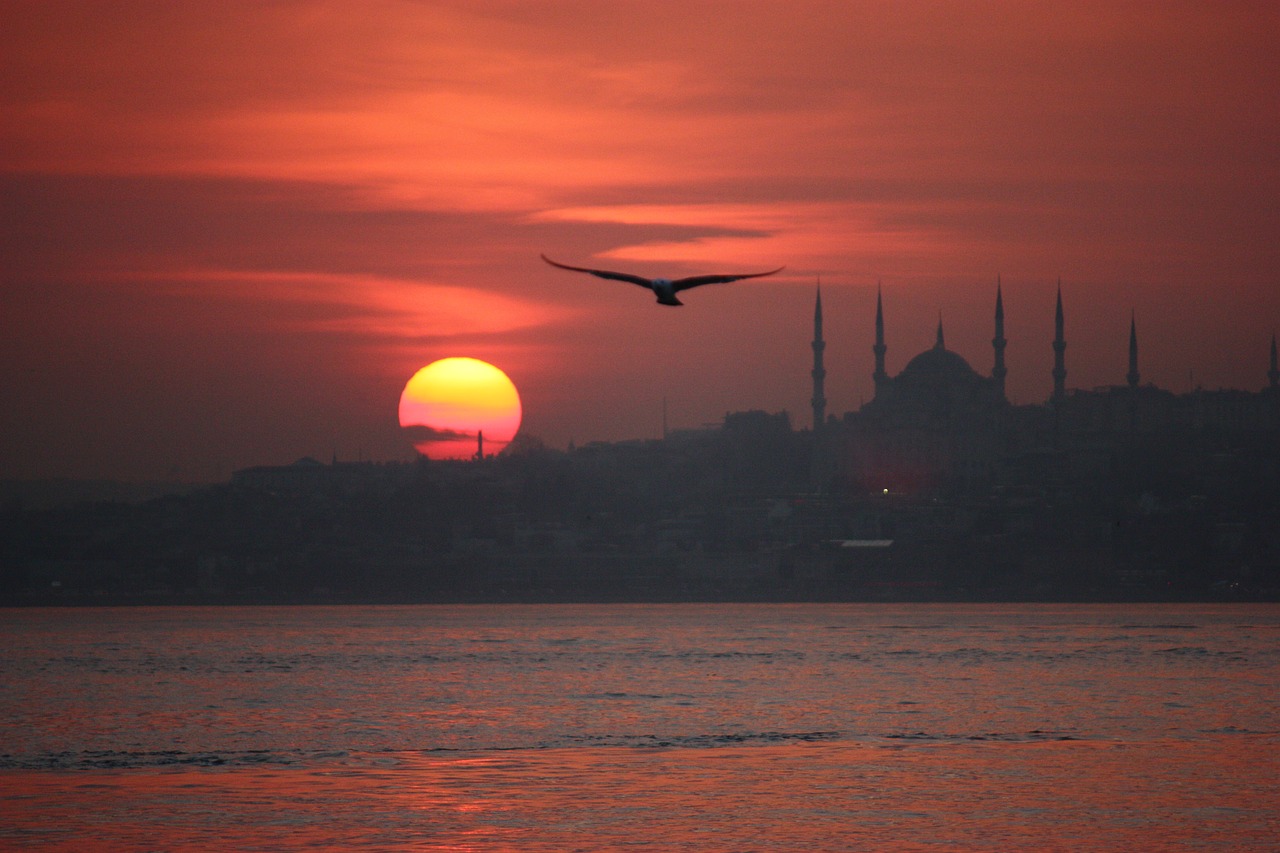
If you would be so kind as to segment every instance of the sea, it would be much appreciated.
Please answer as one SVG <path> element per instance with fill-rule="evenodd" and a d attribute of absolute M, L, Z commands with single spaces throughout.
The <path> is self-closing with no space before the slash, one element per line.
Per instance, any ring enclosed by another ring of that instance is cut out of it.
<path fill-rule="evenodd" d="M 70 851 L 291 850 L 538 851 L 1280 851 L 1280 604 L 711 604 L 56 608 L 0 610 L 0 849 Z"/>

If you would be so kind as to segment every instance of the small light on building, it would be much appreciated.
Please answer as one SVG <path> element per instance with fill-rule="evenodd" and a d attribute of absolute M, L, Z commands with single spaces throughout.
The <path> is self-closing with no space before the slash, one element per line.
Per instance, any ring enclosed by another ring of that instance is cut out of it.
<path fill-rule="evenodd" d="M 883 491 L 883 495 L 887 496 L 889 493 L 889 489 L 884 487 Z"/>

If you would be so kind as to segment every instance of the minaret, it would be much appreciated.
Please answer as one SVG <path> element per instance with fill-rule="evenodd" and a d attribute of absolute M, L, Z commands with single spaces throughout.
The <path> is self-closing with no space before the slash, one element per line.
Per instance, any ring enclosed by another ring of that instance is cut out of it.
<path fill-rule="evenodd" d="M 939 312 L 939 317 L 936 335 L 935 350 L 945 350 L 943 327 L 942 323 L 941 312 Z"/>
<path fill-rule="evenodd" d="M 1280 365 L 1277 360 L 1277 341 L 1275 332 L 1273 332 L 1270 349 L 1270 368 L 1268 372 L 1269 386 L 1273 389 L 1280 388 Z"/>
<path fill-rule="evenodd" d="M 997 296 L 995 308 L 995 335 L 992 341 L 994 352 L 994 363 L 991 376 L 995 381 L 1002 397 L 1005 393 L 1005 380 L 1007 373 L 1004 354 L 1007 342 L 1004 336 L 1004 315 L 1000 279 L 998 275 L 997 286 Z"/>
<path fill-rule="evenodd" d="M 1053 342 L 1054 358 L 1054 367 L 1052 373 L 1054 386 L 1053 397 L 1054 402 L 1061 402 L 1065 396 L 1065 380 L 1066 376 L 1065 359 L 1065 350 L 1067 345 L 1064 336 L 1064 317 L 1061 293 L 1060 279 L 1058 285 L 1057 300 L 1055 316 L 1055 338 Z"/>
<path fill-rule="evenodd" d="M 822 325 L 823 321 L 820 285 L 820 280 L 817 289 L 814 317 L 814 339 L 812 343 L 814 361 L 811 373 L 813 384 L 813 394 L 811 402 L 813 411 L 813 432 L 818 433 L 825 421 L 825 413 L 826 399 L 824 393 L 824 381 L 826 373 L 823 361 L 823 353 L 825 348 Z"/>
<path fill-rule="evenodd" d="M 477 451 L 474 458 L 479 461 L 484 459 L 484 446 L 483 431 L 479 429 L 477 436 Z"/>
<path fill-rule="evenodd" d="M 888 379 L 885 369 L 885 357 L 886 349 L 884 334 L 884 326 L 882 304 L 882 289 L 878 284 L 875 324 L 875 343 L 873 347 L 873 352 L 875 356 L 875 370 L 873 374 L 876 396 L 879 396 Z"/>
<path fill-rule="evenodd" d="M 1138 348 L 1136 332 L 1136 324 L 1134 315 L 1131 311 L 1131 323 L 1129 347 L 1129 370 L 1126 378 L 1130 388 L 1135 389 L 1138 387 L 1140 376 L 1138 368 Z"/>

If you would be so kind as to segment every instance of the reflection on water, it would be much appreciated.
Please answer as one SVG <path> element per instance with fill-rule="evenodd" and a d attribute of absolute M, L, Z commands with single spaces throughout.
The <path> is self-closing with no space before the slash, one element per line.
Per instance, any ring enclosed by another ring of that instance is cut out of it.
<path fill-rule="evenodd" d="M 590 606 L 33 610 L 0 612 L 0 639 L 8 651 L 0 669 L 0 844 L 34 843 L 45 849 L 83 849 L 89 839 L 129 850 L 231 846 L 263 849 L 594 850 L 628 846 L 656 850 L 1175 849 L 1268 850 L 1276 829 L 1270 808 L 1280 794 L 1280 711 L 1273 699 L 1280 668 L 1280 608 L 1273 606 L 632 605 Z"/>

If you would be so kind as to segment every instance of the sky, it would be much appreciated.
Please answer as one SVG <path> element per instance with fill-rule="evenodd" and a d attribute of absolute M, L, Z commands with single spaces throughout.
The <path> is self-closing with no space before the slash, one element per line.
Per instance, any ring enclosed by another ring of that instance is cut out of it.
<path fill-rule="evenodd" d="M 94 477 L 219 481 L 238 468 L 300 459 L 411 459 L 415 451 L 396 420 L 401 390 L 419 368 L 442 357 L 477 357 L 500 367 L 520 389 L 524 435 L 554 446 L 661 436 L 664 406 L 670 429 L 703 427 L 739 410 L 789 411 L 797 428 L 810 425 L 813 298 L 820 279 L 824 304 L 828 411 L 841 416 L 872 396 L 874 298 L 882 287 L 890 374 L 932 343 L 941 316 L 948 347 L 989 373 L 996 279 L 1005 302 L 1009 396 L 1017 403 L 1043 403 L 1052 389 L 1053 298 L 1060 280 L 1066 314 L 1068 388 L 1123 383 L 1131 314 L 1138 324 L 1142 380 L 1170 389 L 1264 387 L 1270 339 L 1280 319 L 1280 13 L 1272 2 L 819 2 L 815 0 L 483 2 L 27 2 L 0 0 L 0 276 L 0 478 Z M 671 309 L 636 287 L 549 268 L 540 252 L 564 263 L 667 276 L 787 268 L 775 277 L 696 289 Z"/>

